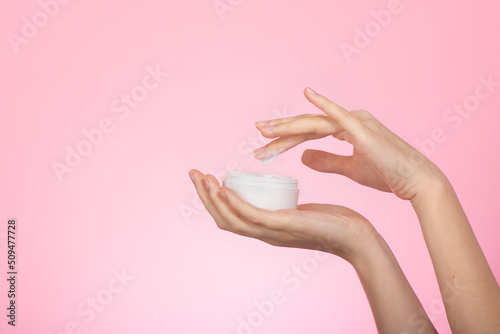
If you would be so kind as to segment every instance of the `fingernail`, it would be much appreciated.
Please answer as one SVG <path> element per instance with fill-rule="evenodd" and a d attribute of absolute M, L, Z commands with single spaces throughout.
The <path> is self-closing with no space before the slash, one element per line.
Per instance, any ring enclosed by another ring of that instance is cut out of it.
<path fill-rule="evenodd" d="M 191 172 L 190 170 L 188 173 L 194 185 L 196 185 L 196 181 L 194 177 Z"/>
<path fill-rule="evenodd" d="M 259 148 L 253 151 L 253 154 L 255 157 L 263 153 L 266 149 L 265 145 L 264 147 Z"/>
<path fill-rule="evenodd" d="M 265 125 L 267 126 L 263 126 L 262 129 L 264 131 L 268 131 L 272 130 L 275 126 L 276 125 Z"/>
<path fill-rule="evenodd" d="M 207 192 L 208 191 L 210 190 L 210 185 L 206 177 L 204 177 L 204 179 L 202 181 L 203 185 Z"/>
<path fill-rule="evenodd" d="M 267 124 L 268 123 L 270 122 L 268 121 L 257 121 L 259 122 L 255 122 L 255 126 L 258 128 L 259 128 Z"/>
<path fill-rule="evenodd" d="M 312 88 L 308 87 L 305 89 L 310 93 L 314 95 L 318 95 Z"/>
<path fill-rule="evenodd" d="M 221 189 L 223 188 L 219 188 L 218 191 L 218 195 L 225 200 L 227 200 L 227 196 L 223 190 Z"/>

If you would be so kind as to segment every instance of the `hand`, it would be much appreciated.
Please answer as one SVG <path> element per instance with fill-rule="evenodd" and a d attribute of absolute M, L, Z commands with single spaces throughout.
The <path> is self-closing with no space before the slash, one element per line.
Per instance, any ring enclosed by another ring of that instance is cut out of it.
<path fill-rule="evenodd" d="M 403 199 L 411 200 L 437 183 L 446 180 L 445 176 L 431 161 L 388 129 L 368 112 L 363 110 L 358 110 L 349 112 L 308 87 L 304 92 L 307 99 L 317 107 L 324 111 L 326 115 L 304 115 L 256 123 L 256 127 L 260 130 L 263 136 L 269 138 L 278 138 L 265 146 L 254 151 L 256 158 L 264 158 L 273 152 L 283 152 L 307 140 L 322 138 L 331 135 L 340 140 L 346 141 L 353 145 L 353 156 L 341 156 L 326 152 L 314 150 L 306 150 L 302 157 L 302 162 L 310 168 L 323 172 L 337 173 L 346 176 L 363 185 L 384 191 L 391 191 L 397 196 Z"/>
<path fill-rule="evenodd" d="M 261 240 L 272 245 L 319 250 L 338 255 L 352 264 L 358 275 L 368 298 L 378 329 L 380 333 L 409 333 L 415 331 L 415 325 L 409 321 L 410 317 L 419 316 L 419 332 L 432 333 L 436 332 L 419 301 L 405 277 L 391 250 L 374 228 L 363 216 L 345 207 L 321 204 L 300 204 L 297 209 L 270 211 L 257 208 L 242 200 L 230 189 L 221 186 L 213 175 L 204 175 L 196 170 L 191 170 L 189 174 L 204 205 L 221 229 Z"/>
<path fill-rule="evenodd" d="M 258 239 L 275 246 L 292 247 L 325 251 L 339 256 L 352 263 L 358 258 L 370 250 L 370 246 L 378 243 L 378 234 L 370 223 L 361 215 L 347 208 L 340 206 L 321 204 L 300 204 L 297 209 L 290 209 L 270 211 L 257 208 L 242 200 L 235 192 L 228 188 L 220 186 L 218 180 L 212 175 L 204 175 L 196 170 L 191 170 L 189 174 L 204 205 L 217 224 L 219 228 L 241 235 Z"/>

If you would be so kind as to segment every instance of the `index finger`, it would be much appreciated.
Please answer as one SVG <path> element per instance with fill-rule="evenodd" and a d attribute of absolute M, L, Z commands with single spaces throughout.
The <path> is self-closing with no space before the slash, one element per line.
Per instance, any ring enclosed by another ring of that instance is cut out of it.
<path fill-rule="evenodd" d="M 307 87 L 304 91 L 305 97 L 314 105 L 320 109 L 324 112 L 334 120 L 345 130 L 349 132 L 353 130 L 356 123 L 356 118 L 351 115 L 348 111 L 330 100 L 322 95 L 317 93 L 311 88 Z"/>

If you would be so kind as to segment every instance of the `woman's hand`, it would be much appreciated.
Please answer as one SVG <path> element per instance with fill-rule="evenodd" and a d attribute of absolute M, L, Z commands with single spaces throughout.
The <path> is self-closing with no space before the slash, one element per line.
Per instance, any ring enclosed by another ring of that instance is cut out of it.
<path fill-rule="evenodd" d="M 337 173 L 346 176 L 363 185 L 384 191 L 391 191 L 400 198 L 411 200 L 434 185 L 447 180 L 442 172 L 427 158 L 392 132 L 365 110 L 358 110 L 349 112 L 308 87 L 304 92 L 307 99 L 318 108 L 324 111 L 326 115 L 304 115 L 256 123 L 256 127 L 260 130 L 263 136 L 269 138 L 278 138 L 265 146 L 256 150 L 253 154 L 258 158 L 264 159 L 274 152 L 283 152 L 307 140 L 322 138 L 329 135 L 341 140 L 349 142 L 353 147 L 353 156 L 341 156 L 326 152 L 314 150 L 306 150 L 302 157 L 302 162 L 310 168 L 323 172 Z"/>
<path fill-rule="evenodd" d="M 379 333 L 412 333 L 417 331 L 421 333 L 437 333 L 399 266 L 391 250 L 374 228 L 363 216 L 345 207 L 325 204 L 300 204 L 296 210 L 291 209 L 272 211 L 257 208 L 239 198 L 235 192 L 225 187 L 221 187 L 213 175 L 204 175 L 196 170 L 191 170 L 189 174 L 204 205 L 221 229 L 261 240 L 272 245 L 325 251 L 341 257 L 351 263 L 356 270 L 371 306 Z M 418 319 L 418 329 L 414 323 Z"/>
<path fill-rule="evenodd" d="M 220 187 L 218 180 L 212 175 L 204 175 L 196 170 L 191 170 L 189 174 L 204 205 L 220 228 L 241 235 L 258 239 L 272 245 L 325 251 L 339 256 L 352 263 L 365 252 L 369 251 L 371 245 L 376 243 L 378 234 L 372 225 L 361 215 L 347 208 L 340 206 L 321 204 L 305 204 L 299 205 L 297 210 L 289 209 L 273 211 L 259 209 L 244 201 L 231 189 L 224 187 Z"/>
<path fill-rule="evenodd" d="M 387 128 L 366 111 L 360 110 L 349 112 L 310 89 L 306 89 L 305 95 L 308 100 L 323 111 L 327 115 L 306 115 L 255 123 L 258 128 L 266 138 L 278 138 L 254 152 L 257 158 L 264 158 L 271 152 L 283 152 L 307 140 L 321 138 L 329 135 L 352 144 L 354 148 L 353 155 L 346 157 L 319 151 L 308 150 L 303 153 L 302 160 L 304 164 L 316 170 L 344 175 L 361 184 L 382 190 L 391 191 L 399 197 L 410 200 L 418 216 L 440 288 L 450 325 L 454 333 L 487 333 L 500 332 L 500 289 L 475 237 L 471 227 L 451 184 L 444 175 L 433 163 Z M 374 312 L 382 307 L 382 303 L 372 307 Z M 378 287 L 373 291 L 380 291 L 384 288 Z M 367 266 L 358 266 L 361 271 Z"/>

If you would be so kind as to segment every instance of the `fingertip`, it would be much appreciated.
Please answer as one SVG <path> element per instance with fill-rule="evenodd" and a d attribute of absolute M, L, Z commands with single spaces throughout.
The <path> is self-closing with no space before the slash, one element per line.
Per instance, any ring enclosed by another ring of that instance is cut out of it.
<path fill-rule="evenodd" d="M 190 170 L 189 169 L 188 174 L 193 184 L 196 185 L 196 179 L 194 175 L 192 174 L 192 170 Z"/>
<path fill-rule="evenodd" d="M 336 103 L 324 96 L 307 87 L 304 91 L 306 98 L 314 105 L 323 111 L 329 116 L 333 118 L 334 120 L 339 121 L 349 115 L 346 109 L 345 109 Z"/>
<path fill-rule="evenodd" d="M 224 194 L 226 197 L 226 199 L 229 199 L 229 197 L 234 196 L 238 196 L 233 190 L 225 186 L 221 186 L 223 187 L 220 187 L 220 190 L 224 192 Z"/>
<path fill-rule="evenodd" d="M 228 198 L 224 190 L 223 191 L 223 187 L 219 188 L 217 192 L 220 198 L 226 201 L 228 200 Z"/>
<path fill-rule="evenodd" d="M 203 173 L 196 169 L 192 169 L 188 171 L 188 174 L 193 182 L 194 185 L 196 186 L 198 182 L 204 178 L 205 176 Z"/>
<path fill-rule="evenodd" d="M 260 155 L 264 153 L 266 150 L 266 146 L 262 146 L 264 147 L 261 147 L 257 149 L 252 152 L 253 156 L 256 158 Z"/>
<path fill-rule="evenodd" d="M 308 87 L 306 87 L 303 92 L 304 95 L 308 101 L 314 104 L 314 98 L 318 95 L 313 93 L 314 91 Z"/>
<path fill-rule="evenodd" d="M 187 172 L 191 175 L 202 174 L 199 170 L 195 169 L 192 169 Z"/>
<path fill-rule="evenodd" d="M 204 186 L 205 191 L 210 192 L 210 181 L 209 183 L 208 179 L 206 175 L 202 180 L 203 188 Z"/>
<path fill-rule="evenodd" d="M 305 94 L 312 96 L 315 96 L 320 95 L 318 93 L 311 88 L 310 87 L 306 87 L 304 91 L 304 95 Z"/>
<path fill-rule="evenodd" d="M 304 91 L 304 94 L 307 100 L 312 104 L 318 108 L 324 111 L 326 101 L 330 101 L 327 98 L 311 89 L 312 88 L 307 87 Z"/>
<path fill-rule="evenodd" d="M 315 150 L 310 149 L 306 149 L 302 154 L 301 158 L 301 162 L 305 165 L 307 166 L 309 161 L 310 161 L 311 156 L 314 152 Z"/>
<path fill-rule="evenodd" d="M 210 178 L 210 179 L 215 181 L 218 182 L 217 178 L 213 175 L 211 174 L 206 174 L 205 177 Z"/>
<path fill-rule="evenodd" d="M 207 174 L 205 178 L 209 181 L 211 190 L 211 194 L 214 195 L 217 190 L 221 187 L 219 180 L 213 175 L 211 174 Z"/>
<path fill-rule="evenodd" d="M 254 124 L 257 129 L 262 130 L 260 129 L 271 121 L 257 121 L 259 122 L 255 122 Z"/>
<path fill-rule="evenodd" d="M 302 156 L 310 154 L 310 153 L 315 150 L 312 149 L 306 149 L 306 151 L 305 149 L 302 155 Z"/>
<path fill-rule="evenodd" d="M 269 130 L 267 131 L 261 130 L 261 135 L 265 138 L 269 139 L 273 139 L 279 137 L 279 135 L 277 135 Z"/>

